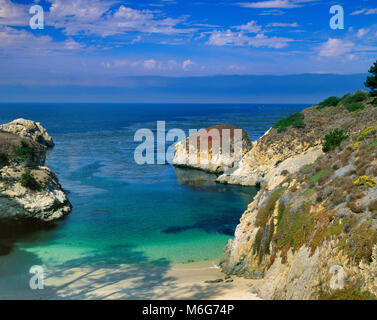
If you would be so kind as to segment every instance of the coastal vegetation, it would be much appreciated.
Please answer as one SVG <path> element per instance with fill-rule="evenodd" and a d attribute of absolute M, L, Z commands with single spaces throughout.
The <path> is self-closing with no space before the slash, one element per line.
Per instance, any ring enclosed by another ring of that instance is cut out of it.
<path fill-rule="evenodd" d="M 24 187 L 34 191 L 39 189 L 40 187 L 40 185 L 33 175 L 29 169 L 27 169 L 21 176 L 21 185 Z"/>
<path fill-rule="evenodd" d="M 337 106 L 341 99 L 339 97 L 333 96 L 331 97 L 330 97 L 321 102 L 317 107 L 318 110 L 322 109 L 326 107 L 332 107 Z"/>
<path fill-rule="evenodd" d="M 305 127 L 304 118 L 305 118 L 303 114 L 301 113 L 295 113 L 285 118 L 279 120 L 273 127 L 273 128 L 277 129 L 278 134 L 286 131 L 288 127 L 298 128 L 302 128 Z"/>
<path fill-rule="evenodd" d="M 323 152 L 328 152 L 341 144 L 343 140 L 347 139 L 349 136 L 342 130 L 336 129 L 327 134 L 326 134 L 324 139 L 322 143 L 322 148 Z"/>
<path fill-rule="evenodd" d="M 25 160 L 32 159 L 35 155 L 35 151 L 32 149 L 28 147 L 22 146 L 24 147 L 16 148 L 14 151 L 14 155 L 15 159 L 21 160 Z"/>
<path fill-rule="evenodd" d="M 377 61 L 372 71 L 376 77 L 367 81 L 373 91 L 369 94 L 362 90 L 339 97 L 333 96 L 326 99 L 316 106 L 306 109 L 299 113 L 278 121 L 271 130 L 257 142 L 250 159 L 255 161 L 262 152 L 272 157 L 276 147 L 280 153 L 272 163 L 272 169 L 262 162 L 264 179 L 269 169 L 275 173 L 261 190 L 242 218 L 235 239 L 230 242 L 225 250 L 222 265 L 224 271 L 254 278 L 264 278 L 267 284 L 259 291 L 263 297 L 281 299 L 303 298 L 308 299 L 360 300 L 375 299 L 377 294 L 375 283 L 377 272 L 377 115 L 374 89 L 377 91 Z M 332 290 L 329 285 L 331 276 L 330 268 L 334 265 L 340 265 L 347 274 L 344 289 Z M 322 152 L 309 163 L 305 157 L 315 152 L 319 147 Z M 304 121 L 304 125 L 294 126 L 298 118 Z M 253 172 L 257 172 L 257 168 L 253 165 Z M 280 146 L 283 142 L 288 147 Z"/>

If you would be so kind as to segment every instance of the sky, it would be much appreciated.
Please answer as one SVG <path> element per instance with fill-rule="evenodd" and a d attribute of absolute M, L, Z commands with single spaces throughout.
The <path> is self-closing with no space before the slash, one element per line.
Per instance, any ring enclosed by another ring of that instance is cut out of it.
<path fill-rule="evenodd" d="M 28 88 L 29 95 L 34 86 L 39 93 L 33 95 L 34 99 L 43 101 L 43 87 L 57 87 L 66 88 L 65 97 L 72 87 L 101 88 L 125 87 L 129 89 L 136 86 L 140 89 L 140 81 L 135 84 L 132 77 L 140 77 L 146 81 L 154 81 L 155 77 L 173 77 L 177 78 L 208 77 L 223 75 L 259 75 L 336 74 L 340 75 L 365 74 L 377 56 L 377 4 L 375 0 L 271 0 L 250 1 L 210 0 L 150 0 L 128 1 L 106 0 L 48 0 L 32 1 L 0 0 L 0 101 L 17 100 L 17 94 L 22 101 L 28 97 L 22 96 L 23 88 Z M 44 10 L 44 29 L 32 29 L 29 23 L 33 14 L 29 13 L 30 8 L 38 3 Z M 329 12 L 332 5 L 342 5 L 344 12 L 344 29 L 332 29 L 329 22 L 334 15 Z"/>

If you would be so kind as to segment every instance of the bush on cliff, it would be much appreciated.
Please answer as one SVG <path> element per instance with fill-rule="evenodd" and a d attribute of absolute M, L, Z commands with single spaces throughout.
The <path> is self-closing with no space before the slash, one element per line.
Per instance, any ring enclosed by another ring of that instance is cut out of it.
<path fill-rule="evenodd" d="M 330 151 L 341 144 L 343 140 L 347 139 L 349 136 L 348 134 L 347 136 L 343 130 L 335 129 L 326 135 L 322 143 L 322 149 L 325 153 Z"/>
<path fill-rule="evenodd" d="M 337 106 L 341 99 L 335 96 L 331 96 L 333 97 L 330 97 L 321 102 L 317 107 L 317 109 L 322 109 L 326 107 L 332 107 Z"/>
<path fill-rule="evenodd" d="M 33 159 L 34 155 L 35 154 L 33 149 L 26 147 L 22 147 L 15 149 L 14 152 L 15 157 L 21 160 Z"/>
<path fill-rule="evenodd" d="M 318 296 L 319 300 L 376 300 L 376 298 L 371 292 L 367 291 L 361 291 L 356 288 L 350 287 L 344 287 L 346 288 L 333 290 L 329 292 L 319 291 L 319 292 Z"/>
<path fill-rule="evenodd" d="M 367 98 L 368 100 L 368 95 L 365 91 L 361 90 L 359 90 L 353 94 L 347 94 L 341 98 L 338 104 L 339 105 L 343 105 L 348 111 L 353 112 L 355 111 L 364 109 L 365 107 L 363 103 Z"/>
<path fill-rule="evenodd" d="M 279 120 L 273 127 L 273 128 L 277 129 L 278 134 L 286 131 L 288 127 L 299 128 L 303 128 L 305 127 L 304 118 L 305 118 L 303 114 L 301 113 L 295 113 L 285 118 Z"/>
<path fill-rule="evenodd" d="M 21 184 L 22 186 L 31 190 L 37 190 L 41 187 L 40 186 L 38 182 L 33 175 L 30 170 L 26 170 L 25 173 L 22 174 L 21 179 Z"/>

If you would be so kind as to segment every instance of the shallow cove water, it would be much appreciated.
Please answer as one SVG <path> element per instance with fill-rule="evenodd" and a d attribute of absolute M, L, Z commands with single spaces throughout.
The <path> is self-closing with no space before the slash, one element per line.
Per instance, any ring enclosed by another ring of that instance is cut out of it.
<path fill-rule="evenodd" d="M 200 105 L 160 104 L 0 104 L 0 122 L 5 123 L 17 118 L 31 119 L 40 122 L 54 139 L 56 146 L 50 153 L 46 164 L 56 172 L 73 205 L 73 211 L 68 217 L 51 228 L 40 229 L 21 234 L 10 234 L 0 237 L 4 248 L 1 260 L 9 264 L 14 258 L 26 265 L 40 264 L 50 269 L 57 267 L 104 266 L 111 264 L 138 264 L 161 265 L 208 261 L 217 262 L 227 241 L 231 238 L 242 214 L 257 192 L 255 188 L 214 184 L 214 177 L 199 171 L 176 169 L 170 165 L 136 165 L 132 154 L 138 143 L 133 141 L 135 130 L 142 128 L 149 128 L 156 132 L 156 120 L 165 120 L 167 128 L 196 129 L 224 123 L 235 125 L 247 130 L 252 141 L 260 138 L 278 119 L 307 107 L 302 105 L 252 105 L 206 104 Z"/>

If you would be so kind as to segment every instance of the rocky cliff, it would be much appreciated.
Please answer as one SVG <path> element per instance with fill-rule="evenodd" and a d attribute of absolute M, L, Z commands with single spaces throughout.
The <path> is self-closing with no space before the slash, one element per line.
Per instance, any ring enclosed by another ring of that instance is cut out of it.
<path fill-rule="evenodd" d="M 377 104 L 362 91 L 339 99 L 333 97 L 290 118 L 278 122 L 266 135 L 256 142 L 243 159 L 241 168 L 230 175 L 219 179 L 224 182 L 250 184 L 261 183 L 261 189 L 242 217 L 235 233 L 235 238 L 229 242 L 224 251 L 221 263 L 224 272 L 262 280 L 258 289 L 260 296 L 266 299 L 316 299 L 320 298 L 367 299 L 377 297 L 377 124 Z M 339 271 L 344 275 L 344 286 L 338 287 L 332 282 Z"/>
<path fill-rule="evenodd" d="M 38 123 L 29 120 L 19 119 L 7 124 L 0 125 L 0 219 L 4 222 L 21 222 L 27 220 L 35 220 L 45 222 L 56 220 L 70 213 L 72 207 L 54 172 L 49 168 L 44 166 L 46 157 L 47 150 L 54 146 L 53 140 L 42 126 Z"/>
<path fill-rule="evenodd" d="M 186 140 L 178 142 L 175 146 L 176 151 L 173 161 L 173 166 L 180 167 L 193 168 L 217 174 L 221 174 L 225 172 L 234 170 L 238 163 L 242 158 L 251 148 L 251 143 L 247 132 L 231 125 L 218 125 L 201 130 L 187 138 Z"/>

